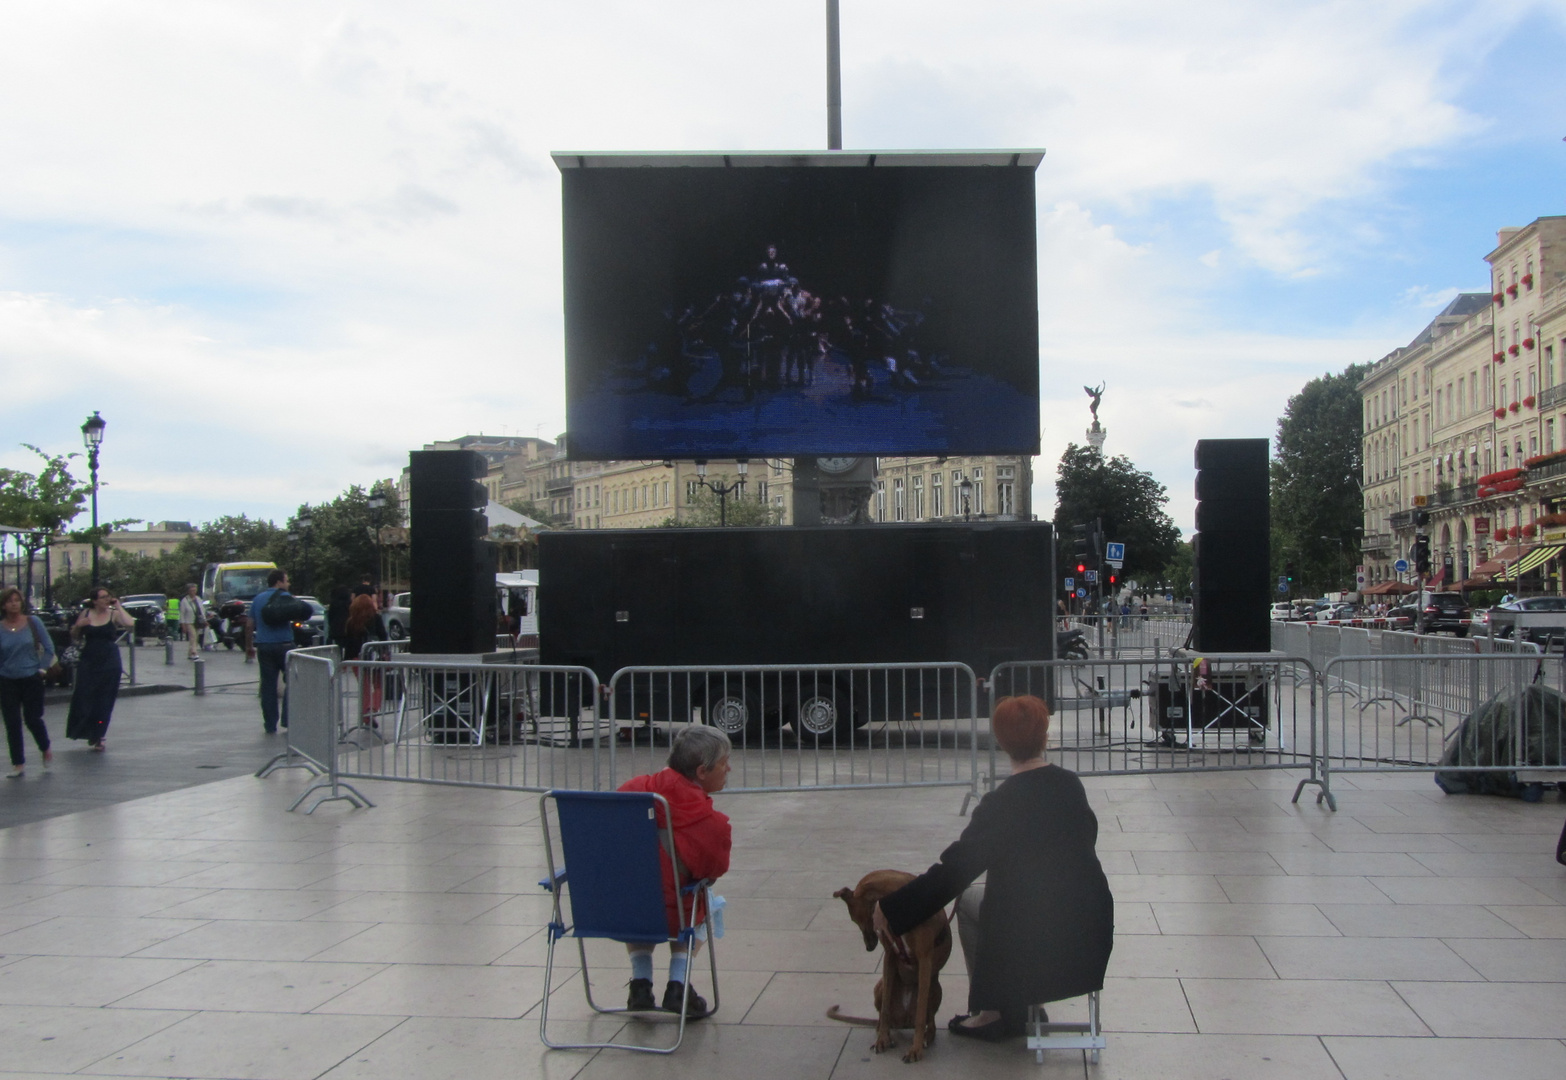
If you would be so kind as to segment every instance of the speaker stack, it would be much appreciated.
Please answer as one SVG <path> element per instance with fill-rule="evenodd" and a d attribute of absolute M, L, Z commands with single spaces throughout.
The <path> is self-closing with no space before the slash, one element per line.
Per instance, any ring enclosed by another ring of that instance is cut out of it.
<path fill-rule="evenodd" d="M 494 546 L 487 541 L 487 490 L 480 481 L 487 475 L 487 460 L 477 451 L 412 451 L 410 463 L 410 536 L 411 608 L 417 612 L 410 628 L 410 652 L 428 654 L 473 654 L 494 652 L 496 625 L 496 558 Z"/>
<path fill-rule="evenodd" d="M 1193 647 L 1200 652 L 1270 652 L 1270 557 L 1268 439 L 1199 440 L 1196 445 L 1196 534 L 1193 540 L 1195 572 L 1194 576 Z"/>

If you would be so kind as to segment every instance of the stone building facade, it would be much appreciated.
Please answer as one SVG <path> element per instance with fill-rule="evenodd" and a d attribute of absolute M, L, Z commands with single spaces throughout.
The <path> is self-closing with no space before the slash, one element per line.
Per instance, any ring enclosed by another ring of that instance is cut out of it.
<path fill-rule="evenodd" d="M 1429 536 L 1434 574 L 1440 582 L 1481 584 L 1545 544 L 1566 544 L 1566 318 L 1566 217 L 1545 217 L 1524 227 L 1500 229 L 1496 248 L 1488 254 L 1490 292 L 1459 294 L 1411 343 L 1378 360 L 1360 386 L 1363 408 L 1364 563 L 1371 583 L 1395 579 L 1394 561 L 1408 557 L 1417 529 Z M 1528 591 L 1560 592 L 1558 558 L 1549 551 L 1533 557 Z M 1428 524 L 1415 527 L 1422 510 Z"/>

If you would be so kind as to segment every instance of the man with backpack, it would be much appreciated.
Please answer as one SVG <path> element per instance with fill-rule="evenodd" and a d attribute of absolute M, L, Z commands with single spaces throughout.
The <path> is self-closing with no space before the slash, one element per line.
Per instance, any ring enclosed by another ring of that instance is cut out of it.
<path fill-rule="evenodd" d="M 268 575 L 268 587 L 257 594 L 251 603 L 249 620 L 260 671 L 260 695 L 264 729 L 270 735 L 277 731 L 280 718 L 282 728 L 288 728 L 288 707 L 285 687 L 279 707 L 279 678 L 286 678 L 286 656 L 295 644 L 293 623 L 298 619 L 309 618 L 310 606 L 290 595 L 287 572 L 275 568 Z"/>

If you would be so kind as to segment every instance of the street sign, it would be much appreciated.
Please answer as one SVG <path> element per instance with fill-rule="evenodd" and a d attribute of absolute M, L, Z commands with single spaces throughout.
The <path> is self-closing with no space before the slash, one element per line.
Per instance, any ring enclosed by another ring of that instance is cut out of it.
<path fill-rule="evenodd" d="M 1074 577 L 1066 577 L 1064 580 L 1064 587 L 1068 592 L 1074 589 L 1075 585 Z"/>
<path fill-rule="evenodd" d="M 1400 558 L 1394 562 L 1394 571 L 1400 574 L 1405 573 L 1409 570 L 1408 560 Z"/>
<path fill-rule="evenodd" d="M 1084 588 L 1078 588 L 1076 591 L 1076 596 L 1080 599 L 1086 598 L 1087 594 L 1087 590 Z"/>
<path fill-rule="evenodd" d="M 1288 592 L 1288 584 L 1286 580 L 1280 580 L 1277 587 L 1279 593 L 1284 594 Z"/>
<path fill-rule="evenodd" d="M 1366 581 L 1366 576 L 1363 572 L 1356 575 L 1356 581 L 1357 585 L 1363 587 Z"/>
<path fill-rule="evenodd" d="M 1088 584 L 1096 584 L 1098 580 L 1098 571 L 1094 570 L 1086 570 L 1084 573 L 1084 581 Z"/>
<path fill-rule="evenodd" d="M 1118 564 L 1123 563 L 1125 556 L 1125 545 L 1122 543 L 1106 543 L 1106 549 L 1105 553 L 1106 561 L 1112 562 Z"/>

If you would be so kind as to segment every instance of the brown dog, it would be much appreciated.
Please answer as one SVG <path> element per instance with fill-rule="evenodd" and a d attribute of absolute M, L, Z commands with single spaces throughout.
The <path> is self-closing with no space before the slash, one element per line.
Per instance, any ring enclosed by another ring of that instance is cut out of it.
<path fill-rule="evenodd" d="M 844 901 L 854 922 L 861 930 L 867 951 L 883 947 L 883 973 L 873 992 L 879 1019 L 872 1021 L 839 1015 L 837 1005 L 828 1010 L 828 1016 L 848 1023 L 874 1024 L 878 1033 L 873 1048 L 878 1053 L 894 1047 L 893 1028 L 913 1028 L 913 1045 L 903 1058 L 905 1062 L 921 1060 L 925 1048 L 935 1040 L 935 1015 L 943 999 L 938 974 L 949 958 L 953 944 L 949 923 L 944 911 L 936 914 L 897 939 L 878 937 L 871 922 L 876 902 L 910 882 L 915 875 L 895 870 L 878 870 L 866 875 L 854 889 L 842 888 L 833 894 Z"/>

